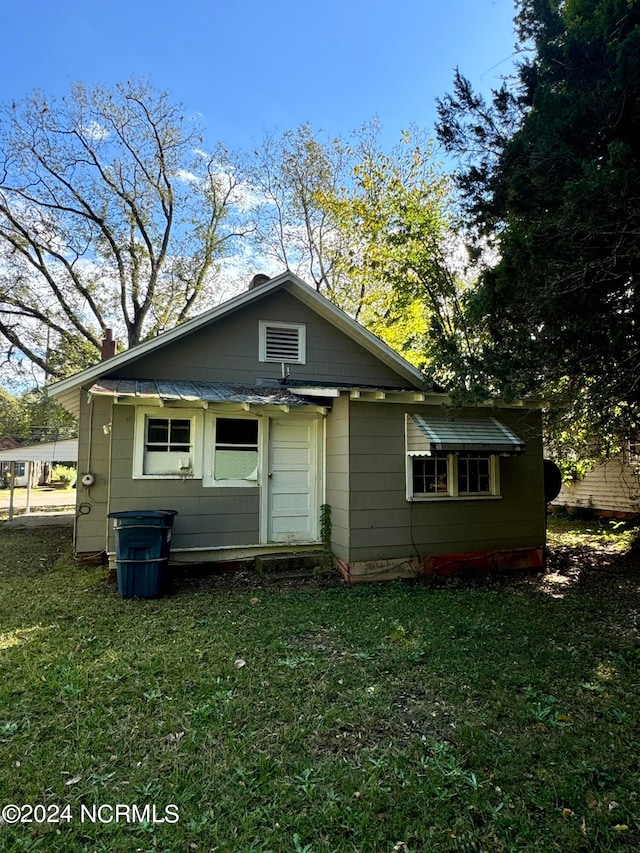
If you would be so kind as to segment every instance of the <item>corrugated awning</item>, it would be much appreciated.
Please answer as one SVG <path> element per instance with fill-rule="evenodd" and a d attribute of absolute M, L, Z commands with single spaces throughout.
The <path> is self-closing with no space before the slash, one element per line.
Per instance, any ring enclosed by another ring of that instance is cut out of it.
<path fill-rule="evenodd" d="M 407 420 L 407 449 L 410 456 L 429 456 L 436 452 L 478 452 L 496 454 L 517 454 L 523 452 L 525 444 L 511 429 L 495 418 L 450 420 L 437 417 L 426 417 L 413 413 Z"/>
<path fill-rule="evenodd" d="M 133 398 L 142 402 L 156 400 L 171 402 L 185 402 L 228 403 L 300 407 L 305 406 L 317 406 L 318 402 L 312 402 L 294 394 L 285 387 L 262 387 L 191 381 L 103 379 L 91 386 L 89 393 L 98 396 L 111 396 L 119 398 Z"/>

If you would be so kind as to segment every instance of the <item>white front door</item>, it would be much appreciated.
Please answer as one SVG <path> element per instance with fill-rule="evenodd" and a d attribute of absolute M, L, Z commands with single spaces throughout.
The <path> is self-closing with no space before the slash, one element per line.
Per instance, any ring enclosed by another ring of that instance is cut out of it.
<path fill-rule="evenodd" d="M 267 532 L 268 541 L 275 543 L 305 543 L 317 541 L 319 536 L 320 479 L 319 450 L 320 420 L 313 418 L 305 418 L 292 415 L 283 418 L 270 420 L 269 441 Z"/>

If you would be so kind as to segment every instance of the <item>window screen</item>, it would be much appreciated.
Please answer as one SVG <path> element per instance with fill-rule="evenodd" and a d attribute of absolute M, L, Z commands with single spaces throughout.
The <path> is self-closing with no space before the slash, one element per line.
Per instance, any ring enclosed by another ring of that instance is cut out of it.
<path fill-rule="evenodd" d="M 215 480 L 257 480 L 258 458 L 258 419 L 244 419 L 216 418 L 215 441 L 214 476 Z"/>

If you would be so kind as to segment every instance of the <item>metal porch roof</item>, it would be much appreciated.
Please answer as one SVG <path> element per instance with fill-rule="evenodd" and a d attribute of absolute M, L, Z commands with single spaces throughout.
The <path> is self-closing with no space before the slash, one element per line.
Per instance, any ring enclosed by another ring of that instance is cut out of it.
<path fill-rule="evenodd" d="M 416 414 L 411 414 L 407 423 L 407 438 L 409 455 L 421 456 L 430 455 L 435 451 L 450 452 L 462 452 L 466 451 L 505 454 L 514 454 L 523 452 L 525 444 L 509 427 L 494 418 L 449 420 L 439 417 L 426 417 Z"/>
<path fill-rule="evenodd" d="M 209 382 L 155 380 L 131 380 L 105 379 L 96 383 L 89 389 L 89 393 L 98 396 L 108 396 L 137 399 L 141 402 L 157 399 L 165 401 L 184 402 L 231 403 L 300 407 L 307 406 L 317 406 L 318 402 L 312 402 L 294 394 L 287 387 L 262 387 Z"/>

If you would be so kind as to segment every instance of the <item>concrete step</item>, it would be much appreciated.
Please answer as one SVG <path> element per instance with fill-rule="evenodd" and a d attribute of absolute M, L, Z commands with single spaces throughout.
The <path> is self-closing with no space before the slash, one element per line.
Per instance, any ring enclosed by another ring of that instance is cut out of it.
<path fill-rule="evenodd" d="M 281 576 L 285 574 L 298 577 L 311 576 L 321 564 L 323 556 L 322 551 L 274 554 L 255 557 L 255 569 L 260 574 L 270 574 Z"/>

